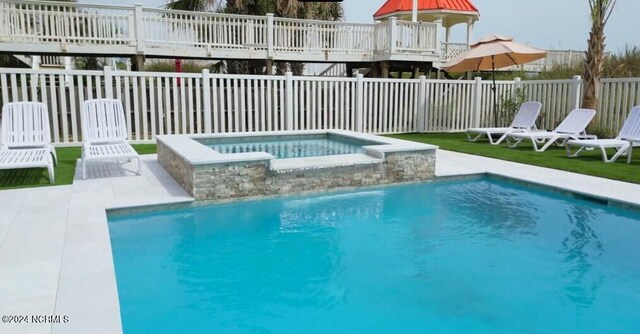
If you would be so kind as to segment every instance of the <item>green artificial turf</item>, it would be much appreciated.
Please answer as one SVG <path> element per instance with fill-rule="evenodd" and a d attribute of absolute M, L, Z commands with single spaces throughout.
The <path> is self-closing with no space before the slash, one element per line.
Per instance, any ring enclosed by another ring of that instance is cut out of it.
<path fill-rule="evenodd" d="M 627 164 L 626 156 L 613 163 L 603 163 L 600 150 L 583 151 L 580 156 L 573 158 L 568 158 L 564 147 L 553 146 L 544 152 L 540 153 L 534 151 L 530 142 L 521 144 L 518 148 L 509 148 L 504 143 L 498 146 L 490 145 L 486 139 L 475 142 L 468 142 L 464 134 L 439 133 L 435 134 L 409 134 L 391 135 L 390 137 L 437 145 L 442 149 L 528 164 L 595 176 L 640 184 L 640 152 L 634 156 L 631 164 Z"/>
<path fill-rule="evenodd" d="M 640 184 L 640 153 L 636 155 L 631 164 L 627 164 L 625 156 L 616 162 L 607 164 L 602 162 L 600 152 L 596 150 L 583 152 L 578 158 L 568 158 L 564 148 L 554 146 L 542 153 L 534 152 L 530 143 L 524 143 L 519 147 L 514 149 L 508 148 L 506 144 L 495 146 L 489 145 L 488 141 L 468 142 L 464 134 L 439 133 L 435 134 L 411 134 L 389 135 L 391 137 L 436 145 L 443 149 L 458 152 L 465 153 L 562 170 Z M 23 188 L 27 187 L 48 186 L 49 182 L 46 169 L 35 169 L 0 170 L 0 189 Z M 55 185 L 63 185 L 72 183 L 77 161 L 80 156 L 80 148 L 57 148 L 58 164 L 55 169 L 56 179 Z M 157 150 L 156 144 L 141 144 L 133 146 L 139 154 L 155 154 Z"/>
<path fill-rule="evenodd" d="M 30 169 L 0 170 L 0 190 L 5 189 L 46 186 L 50 185 L 46 168 L 33 168 Z M 81 151 L 80 147 L 73 147 L 69 148 L 57 148 L 56 151 L 58 159 L 58 163 L 55 169 L 55 185 L 67 185 L 72 183 L 75 171 L 77 161 L 80 157 Z M 139 145 L 132 145 L 139 154 L 156 154 L 156 144 L 141 144 Z"/>

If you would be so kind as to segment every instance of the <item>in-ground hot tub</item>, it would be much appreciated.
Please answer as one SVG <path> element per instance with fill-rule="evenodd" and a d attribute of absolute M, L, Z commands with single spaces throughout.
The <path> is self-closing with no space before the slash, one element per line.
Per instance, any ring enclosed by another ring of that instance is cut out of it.
<path fill-rule="evenodd" d="M 430 180 L 434 177 L 436 146 L 341 130 L 320 131 L 255 132 L 249 133 L 191 135 L 166 135 L 157 137 L 159 163 L 197 200 L 207 200 L 249 197 L 323 190 L 329 189 Z"/>

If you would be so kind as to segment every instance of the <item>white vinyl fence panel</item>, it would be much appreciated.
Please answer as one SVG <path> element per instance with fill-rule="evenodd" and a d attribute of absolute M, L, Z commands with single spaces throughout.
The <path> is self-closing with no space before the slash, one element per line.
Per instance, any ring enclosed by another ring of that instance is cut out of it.
<path fill-rule="evenodd" d="M 414 132 L 418 130 L 417 122 L 418 96 L 419 80 L 370 79 L 365 79 L 362 91 L 363 93 L 363 131 L 373 133 L 401 133 Z"/>
<path fill-rule="evenodd" d="M 600 94 L 599 105 L 598 110 L 600 111 L 596 116 L 596 121 L 602 131 L 613 135 L 617 134 L 632 107 L 640 105 L 640 78 L 631 78 L 627 79 L 603 79 Z"/>
<path fill-rule="evenodd" d="M 48 105 L 53 141 L 61 145 L 78 145 L 82 141 L 80 114 L 83 101 L 96 98 L 115 98 L 122 101 L 125 108 L 128 134 L 133 142 L 153 142 L 156 135 L 326 129 L 341 129 L 379 134 L 420 132 L 461 132 L 470 127 L 506 125 L 512 121 L 503 115 L 495 124 L 492 84 L 479 78 L 472 80 L 385 79 L 363 78 L 362 74 L 354 78 L 334 77 L 297 77 L 288 73 L 284 76 L 222 75 L 209 73 L 206 69 L 201 73 L 167 73 L 112 71 L 107 67 L 102 71 L 75 71 L 44 69 L 20 69 L 0 68 L 0 100 L 2 104 L 15 101 L 40 101 Z M 539 128 L 552 129 L 574 108 L 580 104 L 581 80 L 577 77 L 570 80 L 532 81 L 498 81 L 496 91 L 499 111 L 502 102 L 515 96 L 517 90 L 523 91 L 528 100 L 543 102 L 543 108 L 538 124 Z M 600 94 L 600 105 L 595 123 L 600 130 L 613 134 L 617 132 L 632 106 L 640 104 L 640 79 L 605 79 Z"/>
<path fill-rule="evenodd" d="M 573 91 L 579 85 L 572 80 L 551 80 L 549 81 L 522 81 L 519 86 L 525 93 L 527 98 L 533 101 L 542 102 L 542 108 L 540 116 L 538 120 L 538 126 L 543 129 L 553 129 L 563 120 L 572 109 L 580 104 L 575 100 L 579 94 Z"/>
<path fill-rule="evenodd" d="M 425 122 L 426 131 L 431 132 L 460 131 L 472 126 L 473 114 L 473 97 L 477 88 L 474 81 L 439 80 L 427 81 L 426 93 L 427 102 Z"/>

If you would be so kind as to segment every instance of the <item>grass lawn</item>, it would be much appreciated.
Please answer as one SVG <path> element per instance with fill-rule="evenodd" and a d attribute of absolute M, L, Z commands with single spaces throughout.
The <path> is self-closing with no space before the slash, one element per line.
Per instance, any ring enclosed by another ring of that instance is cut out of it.
<path fill-rule="evenodd" d="M 5 189 L 33 187 L 50 185 L 46 168 L 35 168 L 32 169 L 0 170 L 0 190 Z M 58 163 L 55 169 L 55 185 L 66 185 L 72 183 L 75 171 L 77 161 L 80 157 L 81 151 L 80 147 L 73 147 L 69 148 L 57 148 L 56 151 L 58 159 Z M 152 154 L 156 153 L 156 144 L 141 144 L 139 145 L 132 145 L 139 154 Z"/>
<path fill-rule="evenodd" d="M 640 154 L 636 154 L 630 165 L 626 163 L 626 157 L 622 157 L 613 163 L 604 163 L 601 157 L 600 150 L 588 151 L 583 151 L 579 157 L 573 158 L 568 158 L 564 147 L 551 146 L 547 151 L 540 153 L 533 151 L 531 142 L 521 144 L 518 148 L 512 149 L 503 144 L 496 146 L 490 145 L 486 139 L 476 142 L 468 142 L 464 134 L 437 133 L 439 134 L 411 134 L 391 135 L 391 137 L 436 145 L 443 149 L 458 152 L 465 153 L 522 163 L 551 168 L 634 183 L 640 183 Z"/>
<path fill-rule="evenodd" d="M 507 148 L 505 143 L 499 146 L 488 145 L 488 141 L 468 142 L 464 134 L 437 133 L 439 134 L 410 134 L 390 135 L 390 137 L 437 145 L 443 149 L 457 152 L 466 153 L 539 166 L 596 176 L 640 184 L 640 154 L 636 155 L 631 164 L 626 164 L 626 158 L 620 158 L 616 163 L 606 164 L 601 160 L 600 151 L 584 151 L 580 157 L 574 158 L 568 158 L 564 148 L 554 146 L 542 153 L 534 152 L 529 142 L 515 149 Z M 46 169 L 0 170 L 0 190 L 5 189 L 44 186 L 49 185 Z M 55 185 L 72 184 L 77 160 L 80 156 L 80 148 L 73 148 L 57 148 L 58 164 L 55 169 L 56 179 Z M 155 144 L 132 145 L 139 154 L 156 154 L 156 148 Z"/>

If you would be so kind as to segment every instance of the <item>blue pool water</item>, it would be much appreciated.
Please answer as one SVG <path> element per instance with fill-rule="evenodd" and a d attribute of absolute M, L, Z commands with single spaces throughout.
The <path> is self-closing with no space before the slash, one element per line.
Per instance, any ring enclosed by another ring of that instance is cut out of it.
<path fill-rule="evenodd" d="M 296 158 L 317 156 L 338 155 L 360 153 L 364 153 L 363 144 L 367 144 L 359 141 L 335 138 L 320 137 L 320 138 L 283 139 L 279 140 L 269 139 L 264 139 L 253 141 L 248 140 L 232 142 L 224 141 L 206 140 L 200 141 L 211 148 L 223 154 L 254 152 L 264 152 L 274 155 L 277 159 L 290 158 Z"/>
<path fill-rule="evenodd" d="M 125 333 L 631 333 L 640 330 L 640 213 L 493 179 L 442 182 L 367 189 L 361 191 L 248 201 L 109 217 L 109 223 L 123 323 Z"/>

